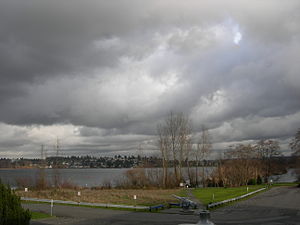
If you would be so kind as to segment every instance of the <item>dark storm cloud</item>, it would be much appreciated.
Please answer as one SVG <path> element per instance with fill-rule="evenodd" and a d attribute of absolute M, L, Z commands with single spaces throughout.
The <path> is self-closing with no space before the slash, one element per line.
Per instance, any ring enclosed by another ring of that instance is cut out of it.
<path fill-rule="evenodd" d="M 153 149 L 156 126 L 171 110 L 185 113 L 190 116 L 196 132 L 203 123 L 212 130 L 218 142 L 267 138 L 287 138 L 299 127 L 300 71 L 299 57 L 300 47 L 300 2 L 292 0 L 284 3 L 280 1 L 191 1 L 187 2 L 165 1 L 87 1 L 5 0 L 0 2 L 0 120 L 5 124 L 3 129 L 20 130 L 25 129 L 23 136 L 27 141 L 32 139 L 32 146 L 41 139 L 33 127 L 39 125 L 50 126 L 58 123 L 65 132 L 59 135 L 72 137 L 67 148 L 77 150 L 72 145 L 85 144 L 89 150 L 96 151 L 98 145 L 104 144 L 102 151 L 117 151 L 122 148 L 126 150 L 135 148 L 138 143 L 149 140 L 145 145 L 149 149 Z M 6 145 L 3 139 L 2 152 L 7 151 L 12 144 L 9 139 Z M 29 150 L 31 141 L 24 143 L 23 151 Z M 13 132 L 6 139 L 15 138 L 19 136 Z M 22 140 L 15 143 L 18 150 Z M 43 127 L 39 132 L 46 132 Z M 52 133 L 60 128 L 53 128 Z M 114 146 L 109 149 L 104 148 L 108 146 Z"/>

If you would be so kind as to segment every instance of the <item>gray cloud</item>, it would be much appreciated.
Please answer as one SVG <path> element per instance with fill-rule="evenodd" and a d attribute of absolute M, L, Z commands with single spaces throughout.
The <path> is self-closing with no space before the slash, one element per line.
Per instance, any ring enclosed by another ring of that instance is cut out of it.
<path fill-rule="evenodd" d="M 70 138 L 65 147 L 81 154 L 84 150 L 78 145 L 84 145 L 88 151 L 95 152 L 99 151 L 112 152 L 135 149 L 140 143 L 144 143 L 145 151 L 155 149 L 155 142 L 154 138 L 156 126 L 171 110 L 187 113 L 191 118 L 196 132 L 202 123 L 211 128 L 217 142 L 222 143 L 269 138 L 287 139 L 299 127 L 300 97 L 299 54 L 300 50 L 299 1 L 254 1 L 248 2 L 232 0 L 224 1 L 191 1 L 184 3 L 173 1 L 75 1 L 5 0 L 0 2 L 0 119 L 6 128 L 12 131 L 20 129 L 25 133 L 7 136 L 1 143 L 1 152 L 8 155 L 8 151 L 27 153 L 37 144 L 55 138 L 56 134 L 46 131 L 47 127 L 60 126 L 62 138 Z M 37 131 L 40 135 L 30 136 L 36 127 L 43 127 Z M 234 43 L 240 35 L 241 40 L 238 44 Z M 42 137 L 47 134 L 48 140 Z M 56 132 L 59 128 L 51 131 Z"/>

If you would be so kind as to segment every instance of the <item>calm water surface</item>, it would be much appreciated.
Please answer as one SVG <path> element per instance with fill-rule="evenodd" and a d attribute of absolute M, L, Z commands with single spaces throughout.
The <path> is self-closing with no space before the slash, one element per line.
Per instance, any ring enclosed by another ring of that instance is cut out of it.
<path fill-rule="evenodd" d="M 123 169 L 125 168 L 119 169 L 110 168 L 105 169 L 101 168 L 97 168 L 95 169 L 57 169 L 58 173 L 62 181 L 69 182 L 76 185 L 81 186 L 85 186 L 89 187 L 98 186 L 102 185 L 108 182 L 115 184 L 115 182 L 123 177 L 125 172 L 130 169 Z M 38 176 L 39 172 L 39 169 L 0 169 L 0 178 L 3 183 L 9 184 L 13 187 L 17 187 L 17 180 L 27 180 L 30 182 L 34 182 Z M 55 173 L 55 169 L 45 169 L 45 176 L 50 184 L 53 183 L 53 177 Z"/>
<path fill-rule="evenodd" d="M 95 169 L 58 169 L 59 176 L 62 182 L 68 182 L 75 185 L 85 187 L 90 187 L 101 186 L 106 184 L 110 182 L 113 186 L 120 180 L 124 177 L 124 173 L 129 170 L 124 168 L 118 169 L 111 168 L 109 169 L 97 168 Z M 0 169 L 0 178 L 2 182 L 10 185 L 13 187 L 17 187 L 17 180 L 26 180 L 30 184 L 34 184 L 39 173 L 39 169 Z M 275 176 L 271 176 L 274 182 L 293 182 L 297 180 L 297 175 L 293 169 L 290 169 L 286 174 Z M 55 174 L 55 169 L 45 169 L 45 176 L 49 184 L 52 184 L 54 179 L 53 178 Z M 162 170 L 157 168 L 149 169 L 150 170 Z M 208 174 L 211 172 L 213 168 L 209 168 Z"/>

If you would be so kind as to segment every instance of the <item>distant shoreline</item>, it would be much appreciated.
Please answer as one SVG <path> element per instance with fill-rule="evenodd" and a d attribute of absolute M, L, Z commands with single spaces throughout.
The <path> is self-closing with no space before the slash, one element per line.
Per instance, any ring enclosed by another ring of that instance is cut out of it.
<path fill-rule="evenodd" d="M 11 168 L 7 167 L 9 168 L 0 168 L 0 170 L 14 169 L 36 169 L 38 168 L 32 167 L 23 167 L 15 168 Z"/>
<path fill-rule="evenodd" d="M 115 167 L 108 168 L 104 168 L 98 167 L 100 168 L 57 168 L 58 169 L 135 169 L 133 168 L 125 168 L 127 167 L 121 168 L 113 168 Z M 10 170 L 25 169 L 41 169 L 37 167 L 20 167 L 18 168 L 0 168 L 0 170 L 5 170 L 12 169 Z M 42 168 L 45 169 L 49 169 L 51 170 L 56 168 L 54 168 Z M 148 167 L 151 168 L 159 168 L 157 167 Z"/>

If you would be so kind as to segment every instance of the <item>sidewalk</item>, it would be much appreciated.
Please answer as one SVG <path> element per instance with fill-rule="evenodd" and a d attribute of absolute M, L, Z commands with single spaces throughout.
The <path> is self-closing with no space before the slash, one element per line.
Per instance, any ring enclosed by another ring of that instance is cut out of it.
<path fill-rule="evenodd" d="M 187 190 L 187 194 L 188 198 L 194 202 L 196 202 L 198 206 L 198 209 L 206 209 L 206 207 L 196 198 L 192 192 L 192 190 L 194 189 L 190 188 L 185 189 Z"/>

